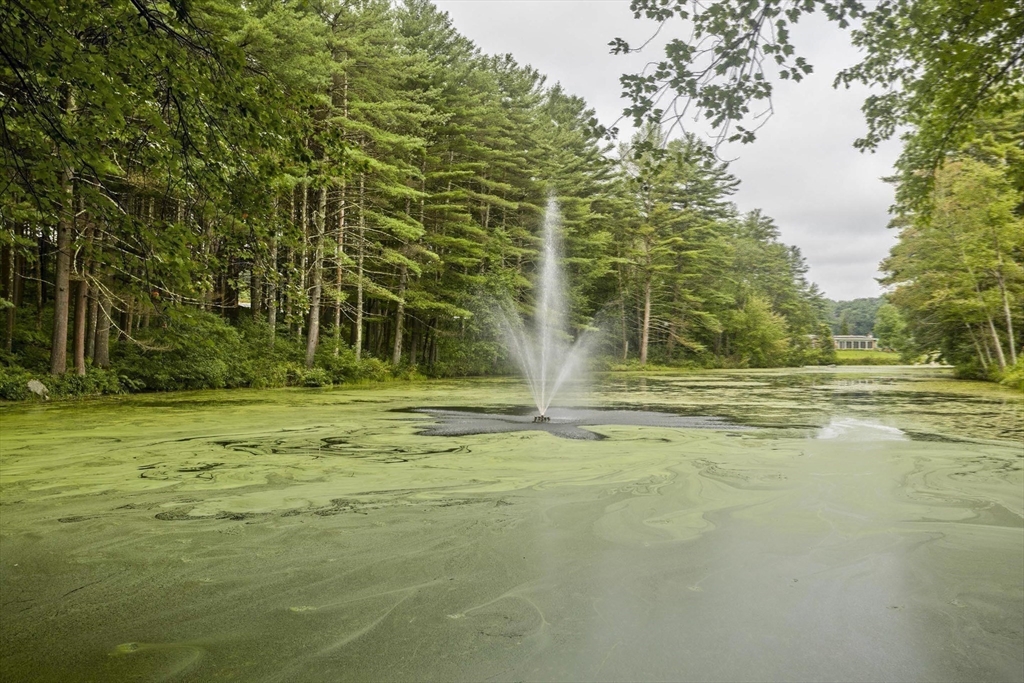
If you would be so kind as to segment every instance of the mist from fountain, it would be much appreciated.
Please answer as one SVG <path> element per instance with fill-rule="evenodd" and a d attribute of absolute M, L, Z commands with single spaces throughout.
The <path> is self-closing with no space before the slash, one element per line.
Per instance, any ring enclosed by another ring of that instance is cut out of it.
<path fill-rule="evenodd" d="M 543 244 L 538 278 L 535 284 L 537 294 L 533 324 L 529 329 L 509 301 L 499 308 L 498 315 L 506 348 L 510 351 L 525 378 L 539 413 L 538 421 L 546 421 L 546 413 L 556 395 L 569 379 L 579 379 L 584 369 L 584 361 L 596 335 L 585 332 L 572 343 L 567 327 L 567 292 L 559 258 L 561 217 L 555 197 L 548 197 L 543 226 Z"/>

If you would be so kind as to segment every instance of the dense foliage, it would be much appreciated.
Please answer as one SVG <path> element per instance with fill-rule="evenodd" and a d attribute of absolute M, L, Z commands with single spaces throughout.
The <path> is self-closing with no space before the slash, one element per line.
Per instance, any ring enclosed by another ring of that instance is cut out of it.
<path fill-rule="evenodd" d="M 624 113 L 638 122 L 679 125 L 687 113 L 704 115 L 717 130 L 719 141 L 751 142 L 770 114 L 773 85 L 777 80 L 800 80 L 814 70 L 790 35 L 793 27 L 805 16 L 818 12 L 841 28 L 848 29 L 862 61 L 836 74 L 835 87 L 861 83 L 873 89 L 862 106 L 868 130 L 854 146 L 868 151 L 900 131 L 904 149 L 897 163 L 895 225 L 902 230 L 899 243 L 882 265 L 894 290 L 887 305 L 869 312 L 867 303 L 844 307 L 832 320 L 834 332 L 866 333 L 871 328 L 906 360 L 926 353 L 956 364 L 964 376 L 1003 378 L 1024 386 L 1024 368 L 1021 364 L 1021 302 L 1024 295 L 1024 136 L 1024 4 L 1015 0 L 797 0 L 631 0 L 635 18 L 657 21 L 656 34 L 669 35 L 662 57 L 649 63 L 642 73 L 622 76 L 621 83 L 632 104 Z M 618 38 L 610 43 L 614 53 L 636 52 L 643 49 Z"/>
<path fill-rule="evenodd" d="M 775 79 L 799 81 L 814 70 L 790 36 L 794 26 L 805 16 L 818 13 L 850 33 L 852 42 L 862 55 L 861 62 L 836 74 L 835 87 L 861 83 L 874 89 L 863 105 L 868 131 L 855 145 L 870 150 L 906 125 L 916 130 L 903 150 L 902 166 L 933 169 L 970 136 L 972 119 L 1006 113 L 1008 99 L 1018 93 L 1024 77 L 1024 6 L 1017 0 L 719 0 L 709 3 L 698 0 L 630 0 L 635 17 L 658 22 L 657 32 L 670 36 L 661 59 L 652 61 L 642 73 L 622 76 L 623 89 L 633 103 L 625 112 L 636 120 L 678 121 L 687 113 L 702 113 L 719 132 L 719 139 L 752 142 L 770 110 Z M 618 38 L 610 43 L 615 53 L 643 50 Z"/>
<path fill-rule="evenodd" d="M 878 311 L 884 302 L 879 296 L 870 298 L 860 298 L 847 301 L 826 301 L 827 318 L 834 334 L 843 334 L 866 335 L 872 333 Z"/>
<path fill-rule="evenodd" d="M 819 351 L 812 335 L 822 333 L 822 297 L 804 278 L 805 264 L 797 249 L 783 245 L 771 220 L 757 212 L 741 217 L 728 199 L 737 182 L 705 145 L 691 138 L 669 142 L 656 126 L 614 151 L 584 102 L 508 56 L 484 56 L 426 0 L 195 0 L 23 0 L 0 6 L 0 122 L 4 190 L 0 206 L 5 349 L 0 394 L 20 397 L 29 375 L 64 376 L 70 366 L 83 381 L 47 380 L 59 392 L 246 386 L 317 385 L 417 371 L 437 375 L 501 372 L 509 367 L 489 321 L 489 301 L 507 296 L 528 312 L 542 207 L 551 193 L 560 205 L 575 331 L 599 323 L 607 332 L 608 354 L 626 361 L 764 366 L 829 361 L 833 350 Z"/>
<path fill-rule="evenodd" d="M 1017 99 L 1015 107 L 1002 115 L 979 119 L 972 127 L 973 136 L 935 170 L 906 168 L 898 179 L 902 189 L 919 186 L 920 176 L 932 173 L 929 193 L 905 198 L 897 207 L 896 226 L 900 228 L 900 239 L 882 265 L 894 290 L 888 297 L 897 310 L 879 310 L 880 323 L 896 349 L 904 353 L 938 353 L 957 366 L 962 376 L 994 378 L 1024 388 L 1024 361 L 1021 350 L 1024 315 L 1021 304 L 1024 299 L 1024 101 Z"/>

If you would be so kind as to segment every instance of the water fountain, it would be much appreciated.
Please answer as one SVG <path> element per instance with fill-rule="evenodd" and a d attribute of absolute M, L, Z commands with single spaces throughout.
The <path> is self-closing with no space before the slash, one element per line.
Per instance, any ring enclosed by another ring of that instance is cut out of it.
<path fill-rule="evenodd" d="M 511 300 L 495 306 L 503 341 L 518 365 L 530 391 L 537 413 L 531 417 L 523 415 L 520 406 L 503 406 L 504 410 L 494 411 L 498 406 L 415 408 L 413 412 L 429 414 L 436 421 L 417 432 L 429 436 L 455 436 L 526 431 L 542 431 L 561 438 L 577 440 L 599 440 L 605 438 L 601 433 L 585 428 L 589 426 L 624 425 L 700 429 L 743 429 L 718 417 L 679 415 L 630 407 L 612 408 L 552 408 L 552 402 L 569 381 L 581 379 L 588 354 L 598 337 L 596 333 L 584 332 L 573 342 L 568 332 L 567 307 L 568 297 L 559 260 L 559 240 L 560 218 L 556 201 L 550 197 L 546 208 L 543 227 L 543 246 L 535 288 L 536 296 L 533 320 L 529 325 L 521 318 Z"/>
<path fill-rule="evenodd" d="M 586 333 L 580 335 L 573 344 L 569 340 L 567 325 L 567 293 L 559 259 L 559 241 L 560 217 L 557 202 L 553 196 L 548 199 L 543 222 L 543 248 L 541 254 L 539 274 L 535 287 L 537 292 L 533 325 L 529 330 L 511 304 L 507 303 L 499 307 L 498 316 L 505 344 L 517 363 L 527 383 L 538 412 L 532 420 L 536 423 L 550 422 L 548 410 L 557 393 L 570 378 L 579 378 L 587 352 L 595 335 Z"/>

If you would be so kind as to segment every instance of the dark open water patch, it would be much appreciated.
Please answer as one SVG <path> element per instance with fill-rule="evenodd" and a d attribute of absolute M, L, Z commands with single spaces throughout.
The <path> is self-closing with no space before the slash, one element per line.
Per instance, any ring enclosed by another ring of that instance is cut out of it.
<path fill-rule="evenodd" d="M 748 430 L 752 427 L 736 424 L 724 418 L 709 416 L 685 416 L 645 410 L 592 409 L 586 408 L 551 408 L 547 414 L 551 421 L 539 423 L 533 421 L 536 411 L 510 406 L 495 412 L 487 412 L 478 408 L 415 408 L 410 411 L 435 417 L 436 423 L 418 431 L 419 436 L 456 436 L 527 431 L 542 431 L 561 438 L 581 440 L 600 440 L 607 437 L 584 428 L 588 426 L 618 425 L 699 429 Z"/>

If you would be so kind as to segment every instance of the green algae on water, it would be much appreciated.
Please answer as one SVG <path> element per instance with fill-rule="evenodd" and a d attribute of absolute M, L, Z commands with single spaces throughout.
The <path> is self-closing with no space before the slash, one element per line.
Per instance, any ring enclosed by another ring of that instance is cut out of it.
<path fill-rule="evenodd" d="M 744 371 L 604 377 L 589 395 L 570 399 L 591 408 L 636 408 L 689 418 L 714 417 L 752 430 L 595 423 L 586 427 L 604 438 L 580 442 L 537 431 L 441 436 L 420 435 L 434 419 L 413 409 L 470 406 L 499 413 L 530 399 L 514 380 L 472 380 L 332 391 L 241 391 L 135 397 L 0 410 L 0 582 L 0 674 L 13 680 L 645 680 L 949 680 L 1020 680 L 1024 497 L 1019 396 L 948 381 L 944 370 L 842 368 L 834 370 Z"/>

